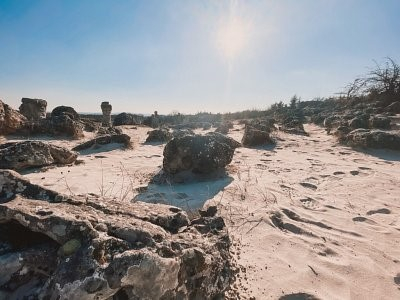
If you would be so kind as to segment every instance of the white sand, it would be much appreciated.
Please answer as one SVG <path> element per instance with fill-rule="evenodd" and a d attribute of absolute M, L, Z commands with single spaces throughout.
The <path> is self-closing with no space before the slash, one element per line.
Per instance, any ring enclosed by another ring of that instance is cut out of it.
<path fill-rule="evenodd" d="M 307 137 L 278 133 L 278 143 L 275 148 L 257 149 L 237 148 L 232 164 L 228 167 L 229 175 L 233 180 L 214 185 L 206 182 L 195 185 L 180 186 L 182 190 L 172 187 L 171 193 L 187 193 L 192 198 L 196 198 L 196 193 L 204 195 L 200 199 L 211 198 L 210 202 L 219 204 L 234 242 L 233 255 L 242 270 L 238 275 L 232 295 L 239 298 L 274 299 L 294 293 L 306 293 L 322 299 L 400 299 L 400 152 L 386 151 L 357 152 L 347 147 L 338 145 L 333 137 L 325 134 L 324 129 L 309 124 L 305 129 L 311 134 Z M 113 197 L 118 201 L 128 201 L 137 194 L 136 187 L 146 186 L 150 179 L 161 169 L 163 145 L 143 145 L 148 128 L 126 126 L 122 129 L 133 138 L 134 148 L 130 150 L 117 149 L 80 156 L 84 163 L 79 165 L 51 168 L 44 172 L 25 174 L 31 181 L 64 193 L 93 193 Z M 82 141 L 54 141 L 59 145 L 72 146 Z M 232 131 L 231 136 L 240 141 L 243 131 Z M 206 197 L 202 191 L 211 188 Z M 168 189 L 162 192 L 168 194 Z"/>

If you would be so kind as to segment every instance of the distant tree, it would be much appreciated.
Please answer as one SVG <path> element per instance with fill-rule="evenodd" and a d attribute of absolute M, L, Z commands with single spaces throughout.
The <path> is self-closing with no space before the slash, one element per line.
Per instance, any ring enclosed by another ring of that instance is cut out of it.
<path fill-rule="evenodd" d="M 385 64 L 381 65 L 375 62 L 375 66 L 370 72 L 363 76 L 358 77 L 351 83 L 346 87 L 346 93 L 348 98 L 372 95 L 379 96 L 386 96 L 382 99 L 392 99 L 395 97 L 400 95 L 400 66 L 391 58 L 386 58 Z"/>
<path fill-rule="evenodd" d="M 300 102 L 300 97 L 299 97 L 295 94 L 290 100 L 290 107 L 291 109 L 295 109 Z"/>

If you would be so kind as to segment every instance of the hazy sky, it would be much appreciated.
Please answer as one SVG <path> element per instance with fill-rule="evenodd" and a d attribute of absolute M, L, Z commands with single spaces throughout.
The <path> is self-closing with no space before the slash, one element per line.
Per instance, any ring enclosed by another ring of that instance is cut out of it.
<path fill-rule="evenodd" d="M 200 111 L 224 112 L 255 108 L 265 108 L 276 101 L 287 101 L 294 93 L 306 100 L 316 97 L 329 96 L 339 91 L 356 76 L 366 72 L 368 66 L 373 66 L 373 59 L 380 61 L 389 56 L 400 61 L 400 0 L 272 0 L 234 1 L 212 0 L 143 1 L 105 0 L 0 0 L 0 98 L 15 108 L 19 106 L 21 97 L 43 98 L 47 100 L 49 110 L 58 105 L 69 105 L 82 112 L 100 111 L 100 101 L 110 101 L 114 112 L 126 111 L 147 113 L 156 110 L 165 114 L 175 111 L 194 113 Z"/>

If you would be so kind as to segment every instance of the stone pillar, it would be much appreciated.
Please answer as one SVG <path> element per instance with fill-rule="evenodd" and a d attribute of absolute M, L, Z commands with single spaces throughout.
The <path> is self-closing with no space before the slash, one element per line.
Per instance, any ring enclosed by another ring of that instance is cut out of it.
<path fill-rule="evenodd" d="M 27 119 L 31 121 L 35 121 L 46 118 L 46 114 L 47 102 L 48 101 L 40 99 L 22 98 L 22 103 L 19 108 L 20 113 L 26 117 Z"/>
<path fill-rule="evenodd" d="M 101 107 L 103 115 L 102 126 L 109 127 L 111 126 L 111 116 L 112 106 L 108 103 L 110 102 L 102 102 L 101 105 Z"/>

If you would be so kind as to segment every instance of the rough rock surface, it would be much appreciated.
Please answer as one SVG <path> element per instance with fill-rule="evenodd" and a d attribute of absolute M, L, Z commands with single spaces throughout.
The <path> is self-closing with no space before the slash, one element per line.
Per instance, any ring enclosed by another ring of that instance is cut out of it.
<path fill-rule="evenodd" d="M 123 133 L 121 129 L 116 127 L 99 127 L 97 133 L 95 134 L 100 135 L 110 135 L 121 134 Z"/>
<path fill-rule="evenodd" d="M 4 103 L 0 100 L 0 135 L 4 135 L 13 133 L 22 128 L 24 124 L 27 120 L 24 116 L 17 111 L 13 109 L 8 105 Z"/>
<path fill-rule="evenodd" d="M 130 138 L 131 137 L 126 134 L 112 134 L 108 135 L 103 135 L 95 138 L 83 143 L 78 145 L 71 150 L 75 151 L 79 151 L 84 150 L 90 148 L 112 143 L 118 143 L 122 144 L 126 147 L 130 147 L 131 143 L 130 142 Z"/>
<path fill-rule="evenodd" d="M 369 120 L 369 128 L 380 129 L 390 129 L 391 127 L 391 119 L 387 117 L 381 116 L 371 116 Z"/>
<path fill-rule="evenodd" d="M 213 134 L 201 135 L 190 135 L 178 138 L 175 138 L 168 142 L 164 149 L 163 169 L 168 173 L 174 174 L 183 171 L 190 170 L 197 173 L 209 173 L 222 168 L 229 164 L 232 160 L 235 148 L 240 147 L 240 143 L 230 138 L 218 133 L 211 133 Z"/>
<path fill-rule="evenodd" d="M 255 146 L 267 144 L 273 144 L 274 142 L 270 136 L 269 132 L 267 131 L 259 130 L 249 125 L 245 126 L 244 134 L 242 138 L 242 145 L 245 146 Z"/>
<path fill-rule="evenodd" d="M 46 100 L 40 99 L 22 98 L 22 103 L 19 108 L 20 113 L 23 115 L 29 120 L 33 121 L 42 119 L 46 118 L 46 114 L 47 102 Z"/>
<path fill-rule="evenodd" d="M 71 119 L 75 120 L 79 120 L 80 119 L 79 115 L 75 110 L 74 108 L 67 106 L 57 106 L 56 109 L 55 107 L 51 113 L 52 118 L 53 117 L 55 117 L 63 115 L 68 115 Z"/>
<path fill-rule="evenodd" d="M 378 148 L 383 148 L 395 150 L 400 150 L 400 131 L 389 131 L 362 129 L 357 129 L 350 132 L 346 137 L 344 141 L 349 145 L 355 147 Z"/>
<path fill-rule="evenodd" d="M 22 142 L 13 142 L 0 145 L 0 168 L 5 169 L 11 169 L 18 170 L 31 167 L 38 167 L 47 166 L 53 164 L 69 164 L 74 162 L 77 157 L 77 153 L 69 150 L 65 148 L 38 141 L 26 141 Z"/>
<path fill-rule="evenodd" d="M 287 133 L 301 135 L 308 135 L 306 131 L 305 133 L 304 127 L 301 121 L 295 118 L 289 117 L 285 119 L 282 124 L 281 130 Z"/>
<path fill-rule="evenodd" d="M 156 129 L 148 132 L 148 136 L 146 139 L 146 143 L 155 142 L 165 142 L 169 141 L 173 137 L 171 133 L 166 129 Z"/>
<path fill-rule="evenodd" d="M 61 195 L 31 184 L 16 173 L 8 170 L 0 170 L 0 215 L 0 297 L 7 299 L 19 299 L 23 296 L 29 299 L 99 299 L 220 299 L 228 287 L 232 273 L 229 261 L 229 239 L 221 217 L 206 215 L 190 222 L 186 214 L 178 208 L 165 205 L 141 203 L 120 203 L 92 197 L 88 195 L 72 198 Z"/>
<path fill-rule="evenodd" d="M 114 119 L 113 124 L 114 126 L 127 125 L 138 125 L 142 123 L 144 118 L 143 117 L 143 116 L 136 115 L 124 112 L 117 115 Z"/>

